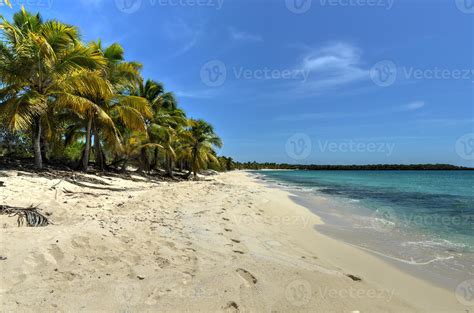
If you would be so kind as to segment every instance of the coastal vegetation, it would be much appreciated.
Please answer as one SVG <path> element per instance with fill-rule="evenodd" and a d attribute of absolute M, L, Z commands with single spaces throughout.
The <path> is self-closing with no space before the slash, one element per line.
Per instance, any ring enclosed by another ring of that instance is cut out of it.
<path fill-rule="evenodd" d="M 474 170 L 474 168 L 463 167 L 446 164 L 384 164 L 362 165 L 327 165 L 307 164 L 309 165 L 299 164 L 273 163 L 266 163 L 248 162 L 244 163 L 234 162 L 233 167 L 237 169 L 257 170 L 266 169 L 271 169 L 278 170 L 282 169 L 287 170 Z"/>
<path fill-rule="evenodd" d="M 165 89 L 163 84 L 152 79 L 145 79 L 141 74 L 143 65 L 138 62 L 126 60 L 124 48 L 118 42 L 106 47 L 100 40 L 87 43 L 82 42 L 79 28 L 54 20 L 43 20 L 40 14 L 33 14 L 22 8 L 10 21 L 0 15 L 0 157 L 18 159 L 34 159 L 35 169 L 42 169 L 45 165 L 59 162 L 86 171 L 92 166 L 101 171 L 113 169 L 124 172 L 130 166 L 142 173 L 160 169 L 168 175 L 173 177 L 173 171 L 178 168 L 189 177 L 204 169 L 225 170 L 231 168 L 232 161 L 227 158 L 217 156 L 215 149 L 222 147 L 222 142 L 210 124 L 205 121 L 189 118 L 179 106 L 173 93 Z"/>

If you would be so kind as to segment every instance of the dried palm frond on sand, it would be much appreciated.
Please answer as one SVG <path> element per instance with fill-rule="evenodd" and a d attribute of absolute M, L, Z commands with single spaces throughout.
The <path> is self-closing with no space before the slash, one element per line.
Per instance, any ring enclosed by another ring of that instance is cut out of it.
<path fill-rule="evenodd" d="M 17 221 L 19 227 L 25 224 L 29 227 L 39 227 L 46 226 L 51 224 L 47 217 L 40 213 L 37 208 L 32 206 L 28 208 L 13 207 L 5 205 L 0 205 L 0 214 L 8 215 L 11 217 L 18 216 Z"/>

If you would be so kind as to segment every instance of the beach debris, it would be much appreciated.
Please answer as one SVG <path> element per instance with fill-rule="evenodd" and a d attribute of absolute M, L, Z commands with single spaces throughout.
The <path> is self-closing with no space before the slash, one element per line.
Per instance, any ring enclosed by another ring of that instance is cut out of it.
<path fill-rule="evenodd" d="M 0 205 L 0 214 L 10 215 L 10 217 L 18 216 L 17 221 L 18 227 L 22 226 L 26 223 L 27 227 L 42 227 L 51 224 L 47 217 L 40 213 L 36 207 L 31 206 L 28 208 L 13 207 L 5 205 Z"/>
<path fill-rule="evenodd" d="M 246 254 L 244 252 L 237 250 L 233 250 L 234 253 L 242 254 Z"/>
<path fill-rule="evenodd" d="M 73 179 L 66 179 L 66 181 L 72 184 L 79 186 L 79 187 L 96 189 L 98 190 L 117 191 L 129 191 L 132 189 L 122 188 L 104 187 L 99 186 L 95 185 L 90 185 L 79 182 Z"/>
<path fill-rule="evenodd" d="M 350 278 L 354 281 L 358 281 L 356 282 L 362 281 L 362 279 L 354 275 L 350 274 L 346 274 L 346 276 Z"/>
<path fill-rule="evenodd" d="M 143 276 L 137 275 L 137 277 L 139 280 L 143 280 L 146 278 Z"/>
<path fill-rule="evenodd" d="M 80 194 L 93 196 L 95 197 L 106 196 L 109 194 L 107 193 L 95 193 L 87 192 L 75 191 L 71 191 L 65 188 L 63 188 L 63 191 L 66 196 L 73 196 L 76 194 Z"/>
<path fill-rule="evenodd" d="M 0 261 L 3 261 L 7 259 L 7 257 L 0 256 Z"/>
<path fill-rule="evenodd" d="M 4 182 L 2 181 L 0 181 L 0 187 L 5 187 Z"/>

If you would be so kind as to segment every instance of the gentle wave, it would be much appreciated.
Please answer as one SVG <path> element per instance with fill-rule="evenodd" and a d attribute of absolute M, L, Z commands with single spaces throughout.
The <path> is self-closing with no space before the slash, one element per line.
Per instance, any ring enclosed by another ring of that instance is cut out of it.
<path fill-rule="evenodd" d="M 418 265 L 416 266 L 426 265 L 433 264 L 431 263 L 442 261 L 454 259 L 454 256 L 449 256 L 443 257 L 437 256 L 427 261 L 418 261 L 413 258 L 413 257 L 409 259 L 411 260 L 404 259 L 387 254 L 365 247 L 357 245 L 351 244 L 350 243 L 351 246 L 356 247 L 377 255 L 406 264 L 411 265 Z"/>

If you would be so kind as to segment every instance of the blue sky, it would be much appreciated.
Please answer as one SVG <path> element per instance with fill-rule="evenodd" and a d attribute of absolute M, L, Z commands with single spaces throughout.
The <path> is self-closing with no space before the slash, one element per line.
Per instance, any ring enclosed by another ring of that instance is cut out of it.
<path fill-rule="evenodd" d="M 469 6 L 469 0 L 272 0 L 85 0 L 70 1 L 49 0 L 16 1 L 12 4 L 27 3 L 27 10 L 40 11 L 45 18 L 57 18 L 80 27 L 85 41 L 101 38 L 107 44 L 118 42 L 125 46 L 127 59 L 144 63 L 144 76 L 162 81 L 167 89 L 175 92 L 182 107 L 193 117 L 209 120 L 224 140 L 225 147 L 219 152 L 240 161 L 267 161 L 297 163 L 340 164 L 394 163 L 446 163 L 474 166 L 473 61 L 473 8 Z M 12 11 L 1 5 L 2 14 L 9 17 Z"/>

